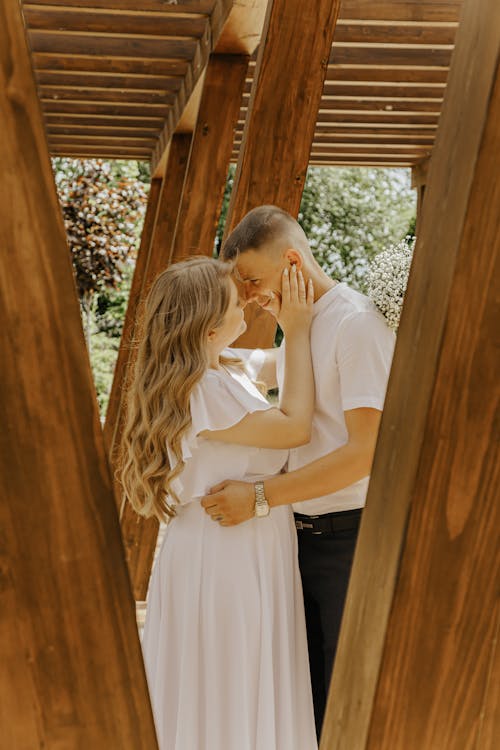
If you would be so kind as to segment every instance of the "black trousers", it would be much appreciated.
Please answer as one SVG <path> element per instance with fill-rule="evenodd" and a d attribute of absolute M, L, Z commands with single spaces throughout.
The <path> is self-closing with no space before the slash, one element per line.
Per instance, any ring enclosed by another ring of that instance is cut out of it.
<path fill-rule="evenodd" d="M 331 535 L 314 535 L 305 531 L 298 531 L 299 549 L 299 562 L 303 587 L 311 677 L 317 736 L 320 737 L 343 611 L 358 532 L 359 528 L 337 532 Z"/>

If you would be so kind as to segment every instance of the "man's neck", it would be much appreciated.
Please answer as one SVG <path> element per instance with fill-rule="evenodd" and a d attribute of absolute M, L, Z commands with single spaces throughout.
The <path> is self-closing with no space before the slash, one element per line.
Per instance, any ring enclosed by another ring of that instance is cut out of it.
<path fill-rule="evenodd" d="M 309 270 L 309 277 L 312 279 L 314 287 L 314 302 L 318 301 L 322 296 L 336 286 L 339 282 L 330 278 L 320 267 L 314 267 Z"/>

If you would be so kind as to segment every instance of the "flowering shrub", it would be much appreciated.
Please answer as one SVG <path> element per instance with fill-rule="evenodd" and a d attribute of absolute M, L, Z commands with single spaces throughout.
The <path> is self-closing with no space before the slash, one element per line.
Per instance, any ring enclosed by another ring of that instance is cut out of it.
<path fill-rule="evenodd" d="M 373 258 L 368 275 L 368 295 L 385 317 L 389 326 L 396 332 L 398 328 L 415 244 L 415 237 L 400 242 L 379 253 Z"/>

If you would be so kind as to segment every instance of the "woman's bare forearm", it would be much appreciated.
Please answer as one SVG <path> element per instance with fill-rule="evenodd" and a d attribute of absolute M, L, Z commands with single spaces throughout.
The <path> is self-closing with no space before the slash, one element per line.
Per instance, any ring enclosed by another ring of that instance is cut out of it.
<path fill-rule="evenodd" d="M 315 395 L 314 390 L 314 380 L 310 344 L 310 329 L 306 327 L 302 330 L 296 331 L 286 340 L 285 355 L 285 373 L 283 386 L 280 396 L 280 410 L 290 419 L 300 427 L 306 426 L 310 429 L 313 412 Z"/>

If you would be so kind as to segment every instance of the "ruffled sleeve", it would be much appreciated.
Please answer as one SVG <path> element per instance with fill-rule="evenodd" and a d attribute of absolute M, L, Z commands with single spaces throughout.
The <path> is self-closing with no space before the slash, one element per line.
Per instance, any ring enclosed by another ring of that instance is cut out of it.
<path fill-rule="evenodd" d="M 231 376 L 227 374 L 220 374 L 216 371 L 208 371 L 192 393 L 190 403 L 192 422 L 191 428 L 183 439 L 183 459 L 191 457 L 191 449 L 193 445 L 198 445 L 199 434 L 206 430 L 222 430 L 233 426 L 242 420 L 248 413 L 269 409 L 271 405 L 244 374 Z"/>
<path fill-rule="evenodd" d="M 245 374 L 237 372 L 235 368 L 233 375 L 213 370 L 209 370 L 192 392 L 190 402 L 192 424 L 182 441 L 182 454 L 185 465 L 181 474 L 172 482 L 172 488 L 182 503 L 187 503 L 204 495 L 212 486 L 226 479 L 243 479 L 249 468 L 249 462 L 254 462 L 261 449 L 245 446 L 228 444 L 199 437 L 204 430 L 219 430 L 226 429 L 238 423 L 249 413 L 268 409 L 272 407 Z M 270 473 L 278 471 L 284 462 L 283 451 L 272 451 L 266 451 L 271 461 L 272 467 Z M 169 451 L 170 461 L 174 460 Z"/>

